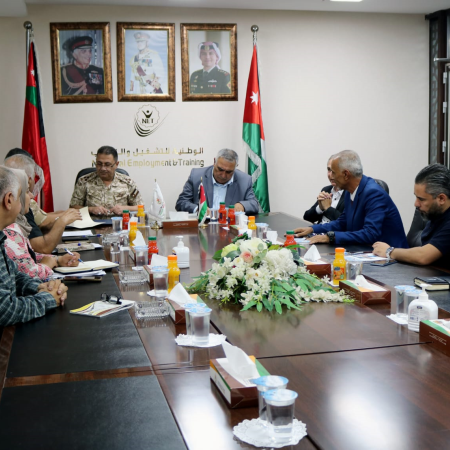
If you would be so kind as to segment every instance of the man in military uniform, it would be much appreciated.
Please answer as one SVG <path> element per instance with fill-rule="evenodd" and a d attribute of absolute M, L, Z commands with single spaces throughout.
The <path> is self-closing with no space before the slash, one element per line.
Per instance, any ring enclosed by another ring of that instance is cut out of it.
<path fill-rule="evenodd" d="M 192 73 L 190 80 L 190 94 L 229 94 L 231 91 L 231 87 L 230 74 L 219 67 L 218 64 L 221 58 L 221 54 L 218 44 L 215 42 L 201 42 L 198 47 L 199 57 L 202 62 L 203 68 Z"/>
<path fill-rule="evenodd" d="M 137 211 L 140 204 L 144 204 L 140 193 L 135 182 L 129 176 L 116 172 L 118 165 L 118 156 L 117 152 L 113 147 L 107 146 L 103 146 L 98 151 L 96 157 L 96 172 L 80 177 L 75 186 L 70 203 L 70 208 L 80 209 L 88 205 L 90 214 L 101 215 L 122 214 L 124 210 Z"/>
<path fill-rule="evenodd" d="M 90 64 L 92 56 L 92 45 L 93 39 L 89 36 L 79 36 L 74 38 L 71 38 L 64 43 L 63 47 L 66 51 L 68 55 L 73 61 L 72 63 L 61 67 L 61 85 L 62 95 L 83 95 L 104 94 L 104 76 L 103 69 L 99 67 Z"/>
<path fill-rule="evenodd" d="M 130 93 L 139 94 L 162 94 L 161 82 L 166 78 L 165 69 L 161 59 L 157 51 L 150 49 L 148 45 L 151 38 L 149 34 L 142 31 L 138 31 L 134 35 L 139 53 L 130 60 L 130 64 L 132 72 L 132 78 L 130 81 Z"/>

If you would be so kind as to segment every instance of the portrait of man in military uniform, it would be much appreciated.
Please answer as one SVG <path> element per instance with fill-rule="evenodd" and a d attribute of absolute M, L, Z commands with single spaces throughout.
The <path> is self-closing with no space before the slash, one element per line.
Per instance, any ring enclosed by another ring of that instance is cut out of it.
<path fill-rule="evenodd" d="M 62 47 L 65 52 L 70 63 L 61 66 L 61 94 L 64 96 L 78 96 L 85 95 L 104 94 L 104 75 L 103 68 L 91 64 L 93 53 L 93 43 L 94 39 L 88 35 L 71 37 L 64 42 Z"/>
<path fill-rule="evenodd" d="M 127 44 L 127 49 L 130 49 L 130 40 L 133 45 L 134 54 L 128 51 L 129 65 L 131 69 L 131 73 L 127 82 L 127 93 L 140 95 L 147 94 L 167 94 L 167 69 L 158 51 L 150 46 L 155 45 L 159 48 L 162 40 L 167 39 L 167 33 L 158 31 L 127 30 L 127 32 L 133 32 L 133 39 L 128 39 Z"/>
<path fill-rule="evenodd" d="M 200 43 L 198 46 L 198 56 L 202 62 L 203 69 L 197 70 L 192 73 L 190 79 L 190 94 L 229 94 L 231 91 L 230 73 L 224 70 L 219 67 L 219 62 L 221 59 L 221 54 L 218 42 L 206 41 Z"/>

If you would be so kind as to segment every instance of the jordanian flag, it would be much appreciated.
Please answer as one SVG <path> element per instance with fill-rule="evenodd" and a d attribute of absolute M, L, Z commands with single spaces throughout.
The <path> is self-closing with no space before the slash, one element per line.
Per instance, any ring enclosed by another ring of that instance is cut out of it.
<path fill-rule="evenodd" d="M 265 212 L 270 212 L 267 167 L 266 161 L 265 142 L 261 109 L 256 43 L 253 48 L 253 54 L 251 64 L 246 96 L 243 123 L 243 139 L 244 145 L 248 158 L 248 174 L 252 176 L 253 188 L 260 205 L 261 210 Z"/>
<path fill-rule="evenodd" d="M 198 216 L 199 226 L 204 224 L 203 223 L 205 222 L 208 208 L 207 205 L 205 193 L 203 185 L 201 180 L 201 182 L 199 188 L 199 199 Z"/>
<path fill-rule="evenodd" d="M 43 209 L 47 212 L 51 212 L 54 210 L 53 201 L 51 177 L 46 144 L 43 120 L 42 108 L 39 85 L 38 70 L 34 44 L 33 40 L 30 44 L 28 61 L 26 95 L 23 129 L 22 148 L 30 153 L 33 157 L 35 161 L 43 170 L 45 181 L 43 188 Z"/>

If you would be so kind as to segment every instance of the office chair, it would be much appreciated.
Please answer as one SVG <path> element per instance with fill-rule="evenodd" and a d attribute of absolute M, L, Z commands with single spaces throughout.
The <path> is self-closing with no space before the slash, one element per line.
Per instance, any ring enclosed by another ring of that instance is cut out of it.
<path fill-rule="evenodd" d="M 374 179 L 374 181 L 378 184 L 389 194 L 389 188 L 387 184 L 387 183 L 382 180 L 378 179 Z"/>
<path fill-rule="evenodd" d="M 75 183 L 75 185 L 80 177 L 96 171 L 96 168 L 94 167 L 88 167 L 90 168 L 86 168 L 79 171 L 76 177 Z M 127 176 L 129 176 L 129 175 L 127 171 L 121 168 L 117 168 L 116 171 Z"/>
<path fill-rule="evenodd" d="M 421 214 L 416 208 L 413 218 L 410 229 L 407 235 L 407 240 L 410 247 L 417 247 L 422 246 L 421 237 L 422 232 L 429 220 L 421 216 Z"/>

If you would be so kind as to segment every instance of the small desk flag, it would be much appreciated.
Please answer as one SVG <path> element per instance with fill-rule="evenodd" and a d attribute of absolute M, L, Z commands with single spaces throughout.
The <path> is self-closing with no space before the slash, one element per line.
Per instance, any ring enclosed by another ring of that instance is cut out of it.
<path fill-rule="evenodd" d="M 204 224 L 203 223 L 205 222 L 207 213 L 208 205 L 207 207 L 206 197 L 202 181 L 201 182 L 199 188 L 199 201 L 198 216 L 199 226 Z"/>
<path fill-rule="evenodd" d="M 155 181 L 152 203 L 151 202 L 150 211 L 151 215 L 159 219 L 166 219 L 166 207 L 162 193 L 160 188 L 156 180 Z"/>

